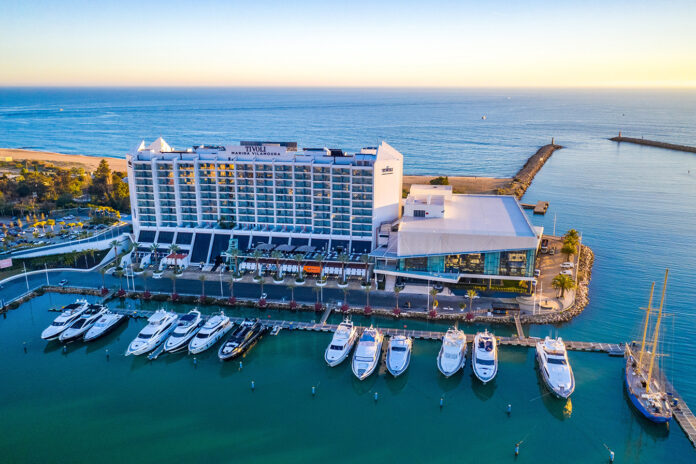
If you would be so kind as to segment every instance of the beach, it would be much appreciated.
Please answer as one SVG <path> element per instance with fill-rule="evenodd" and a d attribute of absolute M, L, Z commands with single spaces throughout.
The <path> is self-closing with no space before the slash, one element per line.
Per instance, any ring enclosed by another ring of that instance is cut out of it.
<path fill-rule="evenodd" d="M 90 172 L 96 170 L 102 159 L 106 159 L 111 169 L 115 171 L 126 172 L 126 158 L 103 157 L 80 155 L 73 155 L 50 152 L 28 150 L 20 149 L 0 148 L 0 158 L 4 160 L 7 157 L 11 157 L 15 161 L 20 161 L 24 160 L 49 162 L 60 168 L 68 168 L 81 167 Z"/>

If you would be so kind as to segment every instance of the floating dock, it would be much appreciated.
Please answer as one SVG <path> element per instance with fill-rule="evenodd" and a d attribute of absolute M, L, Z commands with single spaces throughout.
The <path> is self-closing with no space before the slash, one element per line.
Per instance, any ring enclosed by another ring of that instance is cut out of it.
<path fill-rule="evenodd" d="M 549 201 L 539 201 L 535 204 L 523 203 L 521 205 L 524 209 L 528 209 L 533 210 L 534 214 L 545 215 L 549 207 Z"/>

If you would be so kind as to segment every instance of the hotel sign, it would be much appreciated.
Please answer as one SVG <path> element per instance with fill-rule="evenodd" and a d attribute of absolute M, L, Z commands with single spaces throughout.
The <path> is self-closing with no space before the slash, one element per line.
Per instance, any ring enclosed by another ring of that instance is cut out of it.
<path fill-rule="evenodd" d="M 384 167 L 386 168 L 382 168 L 381 173 L 382 171 L 382 175 L 388 175 L 393 174 L 394 170 L 395 169 L 389 166 Z"/>
<path fill-rule="evenodd" d="M 228 150 L 231 155 L 243 155 L 266 156 L 278 156 L 287 154 L 287 150 L 286 147 L 278 146 L 256 145 L 246 145 L 242 146 L 231 146 Z"/>

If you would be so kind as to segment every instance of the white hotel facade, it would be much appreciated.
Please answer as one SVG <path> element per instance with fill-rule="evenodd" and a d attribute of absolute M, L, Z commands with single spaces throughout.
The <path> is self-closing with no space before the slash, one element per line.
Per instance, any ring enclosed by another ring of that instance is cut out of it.
<path fill-rule="evenodd" d="M 261 242 L 272 245 L 309 246 L 319 249 L 368 253 L 376 247 L 377 232 L 381 224 L 399 219 L 404 156 L 386 143 L 352 153 L 326 148 L 308 148 L 298 151 L 296 143 L 246 142 L 229 146 L 202 146 L 177 151 L 160 138 L 148 146 L 143 142 L 127 155 L 133 226 L 136 238 L 143 248 L 156 242 L 164 252 L 172 244 L 176 243 L 192 263 L 213 263 L 232 242 L 241 250 L 256 248 Z"/>

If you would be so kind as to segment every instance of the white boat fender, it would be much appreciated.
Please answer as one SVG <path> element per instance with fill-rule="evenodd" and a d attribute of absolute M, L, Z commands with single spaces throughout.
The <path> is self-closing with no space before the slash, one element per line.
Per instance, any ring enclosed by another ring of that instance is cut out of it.
<path fill-rule="evenodd" d="M 194 356 L 193 361 L 194 367 L 197 367 L 197 358 L 195 357 Z"/>
<path fill-rule="evenodd" d="M 507 407 L 507 411 L 508 417 L 511 413 L 511 404 L 508 404 Z"/>
<path fill-rule="evenodd" d="M 254 391 L 255 389 L 255 383 L 252 379 L 251 384 L 251 390 Z"/>
<path fill-rule="evenodd" d="M 613 463 L 614 461 L 615 456 L 613 451 L 611 450 L 610 449 L 609 459 L 610 463 Z"/>
<path fill-rule="evenodd" d="M 63 345 L 63 353 L 66 354 L 67 354 L 67 345 Z"/>
<path fill-rule="evenodd" d="M 374 400 L 375 402 L 378 401 L 379 396 L 377 391 L 376 393 L 375 391 L 374 396 Z"/>

